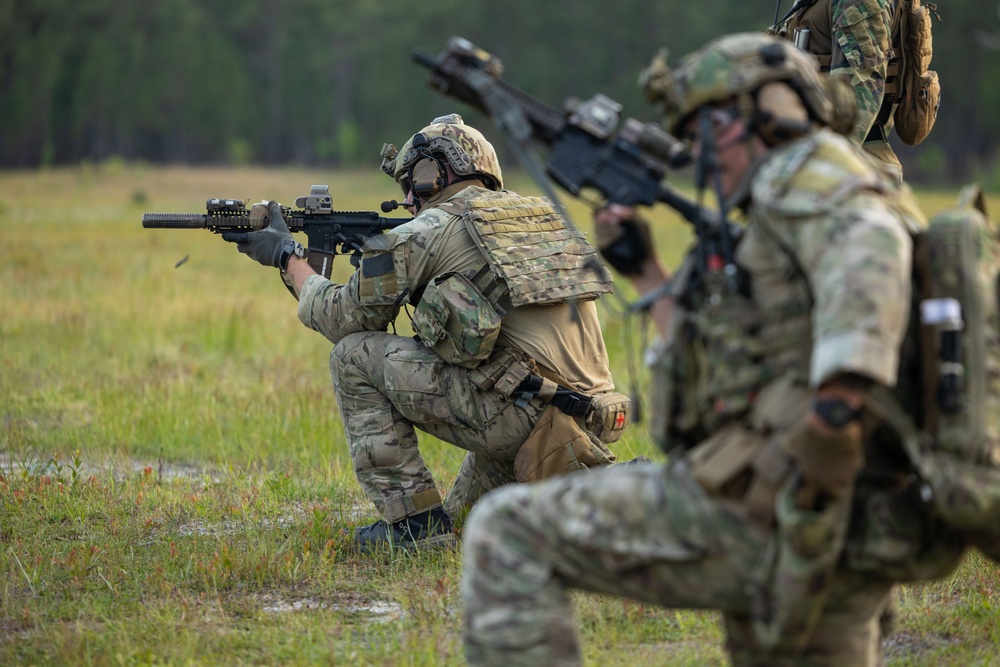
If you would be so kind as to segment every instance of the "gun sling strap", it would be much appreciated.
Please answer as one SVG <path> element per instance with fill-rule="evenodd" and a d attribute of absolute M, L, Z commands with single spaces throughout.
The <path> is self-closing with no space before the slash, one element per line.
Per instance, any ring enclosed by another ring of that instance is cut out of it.
<path fill-rule="evenodd" d="M 537 374 L 529 374 L 512 393 L 512 398 L 516 398 L 515 405 L 521 408 L 525 407 L 530 400 L 536 397 L 545 402 L 553 405 L 564 413 L 572 417 L 583 417 L 587 415 L 591 407 L 592 397 L 569 389 Z"/>

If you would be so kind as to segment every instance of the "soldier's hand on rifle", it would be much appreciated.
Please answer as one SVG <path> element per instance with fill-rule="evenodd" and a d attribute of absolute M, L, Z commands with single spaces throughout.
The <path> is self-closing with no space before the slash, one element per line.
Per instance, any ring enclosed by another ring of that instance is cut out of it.
<path fill-rule="evenodd" d="M 257 231 L 249 232 L 227 232 L 222 234 L 223 240 L 237 244 L 239 252 L 264 265 L 278 268 L 284 271 L 287 267 L 288 261 L 293 254 L 302 257 L 306 254 L 302 244 L 294 240 L 282 215 L 281 205 L 274 201 L 255 203 L 250 210 L 249 217 L 251 222 L 258 223 L 268 220 L 267 226 Z"/>
<path fill-rule="evenodd" d="M 617 204 L 611 204 L 596 211 L 594 217 L 595 224 L 596 246 L 603 257 L 612 267 L 627 276 L 642 297 L 647 298 L 656 295 L 647 306 L 654 322 L 661 335 L 667 335 L 673 314 L 673 298 L 669 291 L 670 272 L 655 252 L 649 223 L 637 213 L 634 207 Z"/>
<path fill-rule="evenodd" d="M 594 217 L 597 248 L 608 264 L 624 275 L 633 276 L 642 272 L 644 263 L 652 253 L 653 245 L 650 229 L 648 222 L 638 214 L 633 207 L 616 204 L 611 204 L 596 211 Z"/>
<path fill-rule="evenodd" d="M 787 451 L 796 462 L 802 476 L 802 484 L 797 493 L 797 506 L 802 509 L 820 509 L 826 500 L 837 501 L 847 496 L 853 488 L 854 482 L 864 463 L 860 406 L 863 402 L 863 392 L 854 387 L 835 382 L 821 387 L 814 397 L 813 406 L 804 423 L 788 442 Z"/>

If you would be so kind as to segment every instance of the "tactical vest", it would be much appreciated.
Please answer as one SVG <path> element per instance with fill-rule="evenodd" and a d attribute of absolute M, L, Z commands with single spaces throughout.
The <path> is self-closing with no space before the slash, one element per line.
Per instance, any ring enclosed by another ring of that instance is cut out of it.
<path fill-rule="evenodd" d="M 580 231 L 568 224 L 545 198 L 520 196 L 506 191 L 494 192 L 483 190 L 477 197 L 466 200 L 463 218 L 467 228 L 486 258 L 495 279 L 504 283 L 511 306 L 556 304 L 579 300 L 592 300 L 613 290 L 613 278 L 595 250 Z"/>
<path fill-rule="evenodd" d="M 987 217 L 982 192 L 975 186 L 965 189 L 957 206 L 933 216 L 924 229 L 911 228 L 914 244 L 911 320 L 903 342 L 898 380 L 894 389 L 874 387 L 865 404 L 891 430 L 920 481 L 918 496 L 893 499 L 911 508 L 897 507 L 881 512 L 917 512 L 912 503 L 919 503 L 947 528 L 1000 563 L 1000 231 Z M 670 344 L 652 366 L 659 408 L 654 414 L 652 434 L 664 449 L 696 445 L 725 424 L 742 417 L 760 392 L 777 377 L 787 377 L 806 385 L 811 334 L 809 301 L 791 300 L 781 313 L 764 310 L 740 294 L 708 299 L 698 286 L 680 301 L 679 308 L 666 339 Z M 939 567 L 932 557 L 900 562 L 872 561 L 872 553 L 851 553 L 852 568 L 893 573 L 898 580 L 925 578 L 921 566 Z M 885 524 L 872 527 L 877 538 L 856 540 L 867 548 L 884 542 Z M 859 502 L 888 502 L 884 494 L 862 498 Z M 754 244 L 753 229 L 739 242 Z"/>
<path fill-rule="evenodd" d="M 707 277 L 692 267 L 700 260 L 693 251 L 675 276 L 680 279 L 675 287 L 684 295 L 678 300 L 671 327 L 652 363 L 654 412 L 650 428 L 654 442 L 666 452 L 676 448 L 686 449 L 700 442 L 727 424 L 743 417 L 763 390 L 777 379 L 790 380 L 807 387 L 812 335 L 811 306 L 803 273 L 779 305 L 766 309 L 748 296 L 750 276 L 741 269 L 742 282 L 748 287 L 735 293 L 717 288 L 712 276 Z M 737 255 L 756 252 L 761 255 L 776 252 L 760 244 L 768 244 L 764 230 L 750 227 L 739 241 Z"/>
<path fill-rule="evenodd" d="M 472 275 L 449 273 L 436 277 L 427 284 L 412 316 L 414 328 L 421 340 L 451 363 L 473 369 L 489 356 L 499 335 L 501 324 L 507 308 L 528 305 L 549 305 L 594 299 L 613 290 L 613 278 L 583 234 L 566 222 L 546 198 L 521 196 L 507 191 L 491 191 L 481 188 L 468 188 L 472 196 L 453 199 L 437 207 L 460 217 L 485 259 L 484 266 Z"/>

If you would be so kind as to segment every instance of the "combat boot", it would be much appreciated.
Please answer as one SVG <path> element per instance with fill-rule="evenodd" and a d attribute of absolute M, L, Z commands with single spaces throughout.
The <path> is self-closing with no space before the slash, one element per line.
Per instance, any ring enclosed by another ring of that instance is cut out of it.
<path fill-rule="evenodd" d="M 439 507 L 393 522 L 380 520 L 356 530 L 353 541 L 360 552 L 367 553 L 383 550 L 401 549 L 406 550 L 430 550 L 455 546 L 456 538 L 450 519 L 443 509 Z"/>

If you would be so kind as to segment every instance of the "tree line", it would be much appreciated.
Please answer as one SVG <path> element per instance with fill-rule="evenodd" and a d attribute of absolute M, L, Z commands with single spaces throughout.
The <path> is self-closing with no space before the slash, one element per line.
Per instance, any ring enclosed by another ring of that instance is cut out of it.
<path fill-rule="evenodd" d="M 159 163 L 336 166 L 375 165 L 382 142 L 400 143 L 433 116 L 457 110 L 495 136 L 487 120 L 428 89 L 427 72 L 410 61 L 412 48 L 436 54 L 452 35 L 462 35 L 503 60 L 507 80 L 555 107 L 571 94 L 583 98 L 602 92 L 624 104 L 624 113 L 647 121 L 656 117 L 636 85 L 639 72 L 659 48 L 668 47 L 672 63 L 713 36 L 740 30 L 763 31 L 774 19 L 776 4 L 757 0 L 705 0 L 678 2 L 640 0 L 582 1 L 572 4 L 517 0 L 490 3 L 448 0 L 417 3 L 395 0 L 0 0 L 0 168 L 28 168 L 118 157 Z M 940 1 L 933 64 L 942 79 L 943 101 L 935 131 L 919 148 L 899 151 L 912 180 L 964 178 L 991 165 L 1000 143 L 1000 84 L 1000 52 L 992 41 L 1000 31 L 1000 18 L 991 6 Z"/>

